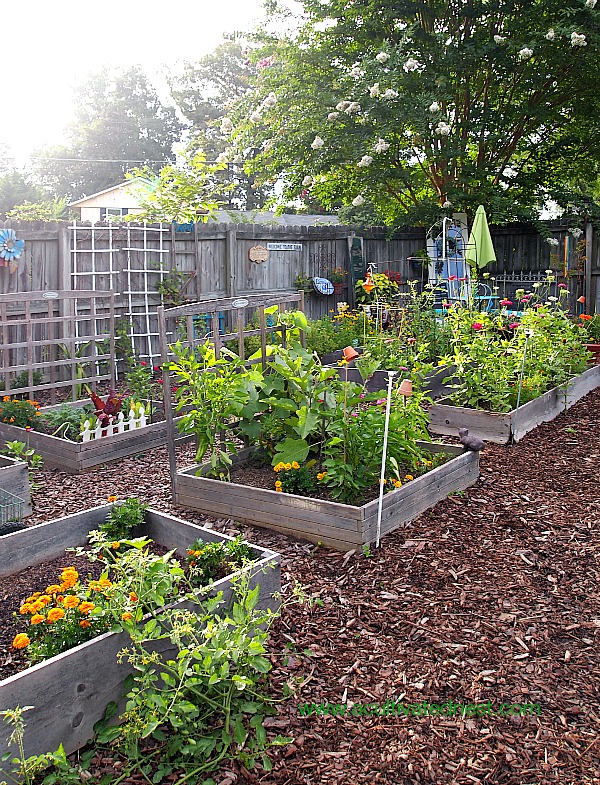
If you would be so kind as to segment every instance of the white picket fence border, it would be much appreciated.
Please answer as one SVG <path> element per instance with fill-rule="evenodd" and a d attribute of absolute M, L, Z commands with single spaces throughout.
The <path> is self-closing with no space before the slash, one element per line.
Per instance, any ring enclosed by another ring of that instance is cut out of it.
<path fill-rule="evenodd" d="M 140 404 L 139 411 L 139 416 L 136 417 L 134 409 L 130 409 L 128 418 L 126 421 L 123 412 L 119 412 L 116 423 L 106 427 L 102 426 L 98 419 L 96 423 L 96 427 L 92 429 L 89 420 L 85 420 L 82 432 L 82 441 L 87 442 L 93 439 L 97 439 L 122 433 L 144 427 L 149 424 L 145 411 L 144 406 Z"/>

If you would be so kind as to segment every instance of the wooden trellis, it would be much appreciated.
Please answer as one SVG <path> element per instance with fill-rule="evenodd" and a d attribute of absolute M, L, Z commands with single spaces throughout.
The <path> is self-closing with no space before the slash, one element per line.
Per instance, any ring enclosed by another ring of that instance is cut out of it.
<path fill-rule="evenodd" d="M 264 369 L 267 364 L 267 346 L 269 337 L 278 332 L 285 347 L 287 328 L 284 324 L 267 324 L 266 308 L 276 305 L 281 309 L 294 304 L 297 310 L 304 311 L 304 293 L 300 291 L 292 294 L 282 294 L 277 296 L 251 295 L 245 297 L 213 299 L 167 309 L 162 306 L 158 307 L 158 321 L 163 369 L 172 355 L 168 346 L 177 339 L 186 348 L 193 348 L 208 341 L 213 345 L 217 356 L 228 342 L 238 340 L 238 355 L 249 365 L 260 363 Z M 164 370 L 163 375 L 163 387 L 171 481 L 174 493 L 177 468 L 175 448 L 175 430 L 169 373 Z M 244 338 L 260 336 L 260 356 L 245 361 L 244 348 Z M 259 329 L 246 329 L 249 313 L 258 312 Z M 207 325 L 207 330 L 198 330 L 199 318 Z M 302 345 L 305 345 L 305 335 L 303 330 L 301 334 Z"/>
<path fill-rule="evenodd" d="M 71 388 L 71 395 L 74 401 L 83 384 L 89 384 L 95 389 L 98 383 L 107 382 L 114 387 L 114 295 L 112 291 L 50 291 L 0 295 L 0 326 L 2 366 L 0 372 L 0 380 L 3 385 L 3 395 L 26 394 L 33 399 L 39 391 L 49 391 L 52 404 L 56 402 L 58 388 Z"/>

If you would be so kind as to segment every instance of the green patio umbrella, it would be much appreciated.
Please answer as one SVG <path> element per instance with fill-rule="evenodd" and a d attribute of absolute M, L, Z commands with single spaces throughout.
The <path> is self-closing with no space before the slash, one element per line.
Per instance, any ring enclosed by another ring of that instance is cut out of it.
<path fill-rule="evenodd" d="M 481 204 L 477 209 L 469 238 L 465 255 L 465 260 L 476 271 L 483 268 L 490 263 L 496 261 L 496 257 L 484 208 Z"/>

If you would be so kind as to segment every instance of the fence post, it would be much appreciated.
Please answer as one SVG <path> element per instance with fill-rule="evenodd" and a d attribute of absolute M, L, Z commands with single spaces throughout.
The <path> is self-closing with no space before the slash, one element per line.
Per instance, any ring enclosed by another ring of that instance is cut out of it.
<path fill-rule="evenodd" d="M 235 228 L 227 228 L 226 233 L 225 275 L 226 297 L 235 297 L 237 293 L 236 262 L 237 252 L 237 229 Z"/>

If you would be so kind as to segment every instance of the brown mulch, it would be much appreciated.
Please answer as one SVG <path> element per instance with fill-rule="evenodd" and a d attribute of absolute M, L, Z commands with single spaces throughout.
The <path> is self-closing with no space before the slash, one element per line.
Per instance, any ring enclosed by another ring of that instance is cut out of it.
<path fill-rule="evenodd" d="M 481 456 L 481 479 L 463 495 L 453 495 L 410 524 L 385 537 L 373 555 L 340 554 L 261 529 L 219 521 L 210 524 L 282 553 L 282 581 L 286 590 L 297 579 L 317 604 L 286 609 L 271 639 L 273 694 L 286 682 L 297 694 L 278 706 L 278 716 L 269 722 L 271 733 L 294 736 L 293 744 L 273 752 L 274 771 L 248 773 L 235 764 L 214 777 L 217 784 L 319 785 L 328 783 L 406 785 L 417 783 L 497 783 L 503 785 L 600 784 L 600 536 L 597 525 L 600 519 L 600 391 L 595 391 L 551 423 L 541 426 L 516 446 L 488 446 Z M 201 523 L 205 516 L 172 507 L 164 448 L 74 477 L 56 471 L 35 473 L 42 486 L 35 496 L 34 523 L 103 503 L 109 494 L 138 495 L 158 508 Z M 384 702 L 387 698 L 413 703 L 509 703 L 540 703 L 541 716 L 453 718 L 408 716 L 366 718 L 299 716 L 298 703 Z M 188 465 L 193 462 L 190 447 L 181 447 Z"/>

